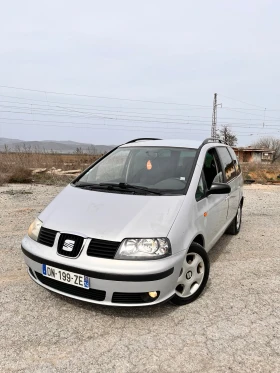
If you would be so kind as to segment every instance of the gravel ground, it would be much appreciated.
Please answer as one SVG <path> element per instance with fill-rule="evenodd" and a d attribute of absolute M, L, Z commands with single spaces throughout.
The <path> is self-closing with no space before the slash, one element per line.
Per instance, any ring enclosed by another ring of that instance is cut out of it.
<path fill-rule="evenodd" d="M 246 186 L 242 229 L 238 236 L 223 236 L 210 253 L 211 266 L 210 277 L 207 288 L 199 299 L 190 305 L 178 308 L 168 304 L 146 308 L 114 308 L 94 305 L 72 300 L 49 292 L 35 284 L 27 275 L 20 248 L 20 242 L 32 220 L 62 188 L 51 186 L 36 186 L 11 185 L 0 188 L 0 306 L 0 372 L 143 372 L 207 372 L 211 373 L 228 372 L 280 372 L 280 247 L 279 243 L 280 227 L 280 186 Z"/>

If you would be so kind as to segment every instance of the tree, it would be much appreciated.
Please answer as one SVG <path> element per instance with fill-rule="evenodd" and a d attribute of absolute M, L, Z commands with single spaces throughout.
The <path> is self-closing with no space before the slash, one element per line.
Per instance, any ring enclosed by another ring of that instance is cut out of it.
<path fill-rule="evenodd" d="M 222 128 L 223 129 L 219 130 L 218 136 L 221 140 L 225 141 L 228 145 L 233 146 L 235 146 L 237 143 L 237 137 L 236 137 L 228 126 L 222 126 Z"/>
<path fill-rule="evenodd" d="M 279 159 L 280 159 L 280 139 L 271 137 L 264 137 L 252 144 L 252 146 L 257 147 L 263 148 L 267 148 L 274 151 L 273 156 L 272 162 L 274 162 Z"/>
<path fill-rule="evenodd" d="M 87 154 L 91 155 L 95 155 L 96 153 L 96 148 L 92 145 L 90 145 L 87 149 Z"/>
<path fill-rule="evenodd" d="M 74 153 L 75 154 L 83 154 L 83 151 L 81 147 L 77 147 Z"/>

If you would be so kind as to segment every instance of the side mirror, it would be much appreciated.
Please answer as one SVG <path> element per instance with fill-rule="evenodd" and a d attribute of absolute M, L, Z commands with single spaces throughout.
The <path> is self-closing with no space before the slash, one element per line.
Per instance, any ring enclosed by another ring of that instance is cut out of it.
<path fill-rule="evenodd" d="M 207 191 L 206 196 L 208 196 L 212 194 L 229 194 L 231 192 L 231 188 L 228 184 L 224 183 L 213 183 L 210 189 L 210 190 Z"/>

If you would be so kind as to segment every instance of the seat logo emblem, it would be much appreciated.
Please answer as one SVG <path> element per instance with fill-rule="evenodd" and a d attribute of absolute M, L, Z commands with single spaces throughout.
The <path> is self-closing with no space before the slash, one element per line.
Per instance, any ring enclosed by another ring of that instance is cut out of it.
<path fill-rule="evenodd" d="M 75 243 L 75 241 L 67 239 L 64 241 L 63 250 L 66 251 L 71 252 L 73 250 Z"/>
<path fill-rule="evenodd" d="M 192 271 L 188 271 L 186 274 L 186 278 L 189 280 L 192 276 Z"/>

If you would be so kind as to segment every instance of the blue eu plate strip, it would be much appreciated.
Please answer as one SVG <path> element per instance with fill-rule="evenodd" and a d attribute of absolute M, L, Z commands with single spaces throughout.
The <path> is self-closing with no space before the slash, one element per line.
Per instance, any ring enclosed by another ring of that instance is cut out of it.
<path fill-rule="evenodd" d="M 42 271 L 43 275 L 46 275 L 46 265 L 44 264 L 42 264 Z"/>
<path fill-rule="evenodd" d="M 84 288 L 90 289 L 89 288 L 89 277 L 88 276 L 84 276 Z"/>

